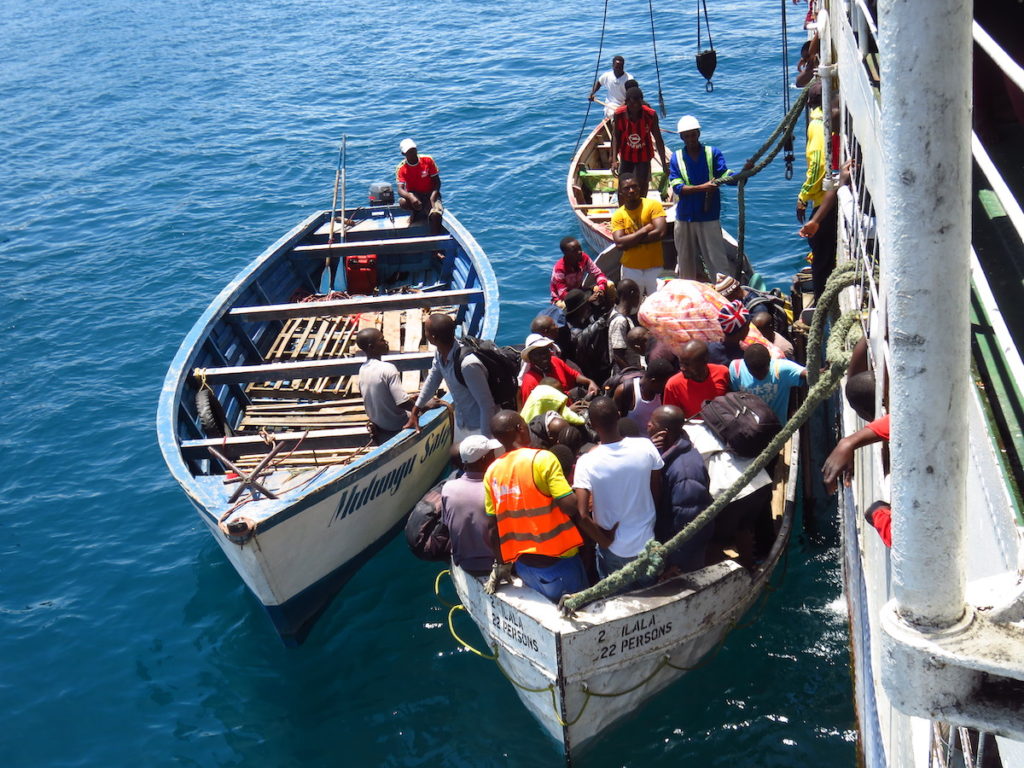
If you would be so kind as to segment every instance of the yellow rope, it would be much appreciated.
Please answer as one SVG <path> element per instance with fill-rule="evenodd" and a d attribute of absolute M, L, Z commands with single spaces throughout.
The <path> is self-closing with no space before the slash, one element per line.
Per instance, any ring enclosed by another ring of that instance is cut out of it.
<path fill-rule="evenodd" d="M 460 604 L 452 606 L 448 614 L 448 624 L 450 632 L 454 639 L 466 649 L 482 658 L 496 661 L 498 657 L 497 652 L 492 655 L 486 654 L 480 651 L 471 645 L 459 636 L 454 627 L 453 618 L 456 611 L 466 611 L 465 607 Z"/>
<path fill-rule="evenodd" d="M 434 582 L 434 591 L 435 597 L 441 604 L 450 609 L 454 609 L 457 605 L 449 602 L 440 595 L 440 583 L 442 578 L 446 575 L 450 575 L 451 573 L 450 569 L 445 569 L 440 572 L 437 575 Z"/>

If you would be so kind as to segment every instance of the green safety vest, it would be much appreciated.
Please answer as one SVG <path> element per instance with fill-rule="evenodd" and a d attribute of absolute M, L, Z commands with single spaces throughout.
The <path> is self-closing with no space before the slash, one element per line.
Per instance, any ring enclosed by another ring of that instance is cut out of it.
<path fill-rule="evenodd" d="M 673 187 L 677 182 L 690 187 L 684 155 L 685 149 L 676 150 L 675 155 L 681 178 L 677 179 L 670 179 L 669 184 Z M 712 147 L 708 145 L 704 145 L 705 155 L 708 171 L 709 180 L 714 179 L 713 166 Z M 721 178 L 726 178 L 732 174 L 727 169 Z"/>

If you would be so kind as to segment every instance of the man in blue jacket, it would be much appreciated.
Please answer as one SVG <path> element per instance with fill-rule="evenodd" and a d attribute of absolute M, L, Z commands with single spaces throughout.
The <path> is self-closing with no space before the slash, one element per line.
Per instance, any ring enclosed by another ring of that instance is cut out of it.
<path fill-rule="evenodd" d="M 701 455 L 693 446 L 684 429 L 685 418 L 682 410 L 676 406 L 661 406 L 654 411 L 648 425 L 649 436 L 661 454 L 663 462 L 661 492 L 656 507 L 656 536 L 659 541 L 666 541 L 684 528 L 713 501 L 709 491 L 710 479 Z M 696 571 L 705 565 L 705 550 L 715 528 L 712 520 L 678 550 L 670 554 L 667 563 L 682 572 Z"/>
<path fill-rule="evenodd" d="M 677 255 L 676 275 L 685 279 L 699 279 L 698 267 L 700 263 L 708 281 L 714 284 L 717 273 L 737 277 L 739 264 L 732 264 L 727 256 L 720 221 L 721 200 L 719 188 L 722 183 L 727 183 L 731 173 L 719 148 L 700 143 L 700 125 L 696 118 L 688 115 L 679 119 L 677 129 L 685 147 L 672 153 L 669 168 L 669 182 L 678 198 L 674 228 L 674 239 Z"/>

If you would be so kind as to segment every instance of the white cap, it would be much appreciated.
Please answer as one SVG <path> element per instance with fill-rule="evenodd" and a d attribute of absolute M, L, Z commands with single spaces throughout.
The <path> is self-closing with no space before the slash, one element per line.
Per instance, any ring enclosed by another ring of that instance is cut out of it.
<path fill-rule="evenodd" d="M 400 153 L 404 155 L 411 149 L 416 149 L 417 146 L 414 140 L 410 138 L 406 138 L 401 141 L 400 146 Z"/>
<path fill-rule="evenodd" d="M 521 353 L 521 357 L 525 362 L 528 358 L 528 355 L 531 351 L 542 348 L 552 346 L 554 341 L 540 334 L 532 333 L 525 339 L 525 347 Z"/>
<path fill-rule="evenodd" d="M 685 115 L 678 120 L 677 127 L 677 132 L 680 133 L 693 130 L 700 130 L 700 125 L 697 119 L 691 115 Z"/>
<path fill-rule="evenodd" d="M 503 444 L 496 440 L 488 438 L 482 435 L 470 435 L 462 440 L 459 445 L 459 451 L 462 461 L 466 464 L 471 464 L 478 461 L 494 450 L 503 448 Z"/>

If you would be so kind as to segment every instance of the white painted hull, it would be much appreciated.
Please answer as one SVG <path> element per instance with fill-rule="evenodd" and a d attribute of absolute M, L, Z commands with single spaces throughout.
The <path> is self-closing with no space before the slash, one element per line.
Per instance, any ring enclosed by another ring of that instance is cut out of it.
<path fill-rule="evenodd" d="M 515 690 L 526 707 L 562 749 L 567 759 L 618 721 L 637 710 L 646 700 L 679 678 L 716 647 L 761 594 L 787 544 L 792 521 L 793 499 L 789 494 L 775 543 L 765 563 L 752 573 L 730 560 L 670 580 L 651 588 L 594 603 L 569 620 L 562 617 L 555 605 L 519 582 L 501 587 L 495 596 L 483 592 L 483 581 L 453 567 L 453 580 L 460 598 L 507 676 L 515 682 Z M 796 452 L 792 462 L 784 491 L 795 488 Z"/>
<path fill-rule="evenodd" d="M 439 476 L 448 461 L 453 429 L 443 411 L 417 435 L 411 434 L 392 447 L 377 451 L 344 468 L 331 469 L 339 475 L 318 493 L 305 497 L 257 502 L 239 510 L 239 514 L 256 515 L 260 504 L 277 504 L 281 509 L 259 522 L 252 537 L 240 544 L 234 542 L 218 527 L 215 516 L 200 508 L 200 515 L 240 576 L 267 609 L 285 640 L 303 633 L 304 625 L 321 611 L 347 577 L 382 544 Z"/>

